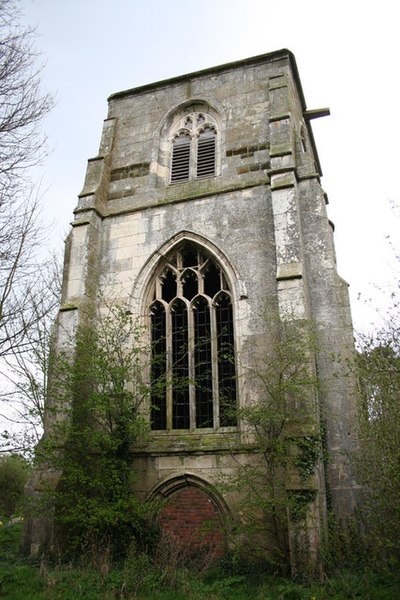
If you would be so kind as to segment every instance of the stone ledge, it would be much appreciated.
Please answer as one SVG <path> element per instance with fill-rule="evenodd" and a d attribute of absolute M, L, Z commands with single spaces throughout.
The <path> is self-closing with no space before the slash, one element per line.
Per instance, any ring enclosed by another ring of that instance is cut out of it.
<path fill-rule="evenodd" d="M 270 115 L 269 121 L 270 123 L 273 122 L 284 120 L 288 120 L 292 117 L 291 116 L 290 112 L 286 112 L 282 113 L 277 113 L 274 115 Z"/>
<path fill-rule="evenodd" d="M 277 269 L 277 273 L 276 278 L 278 281 L 294 279 L 301 279 L 303 276 L 303 262 L 294 262 L 292 263 L 287 263 L 279 265 Z"/>

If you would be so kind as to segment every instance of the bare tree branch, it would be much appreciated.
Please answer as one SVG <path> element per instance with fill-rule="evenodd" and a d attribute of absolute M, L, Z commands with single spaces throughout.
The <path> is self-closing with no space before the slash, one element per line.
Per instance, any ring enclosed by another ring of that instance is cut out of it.
<path fill-rule="evenodd" d="M 41 78 L 42 64 L 35 48 L 35 29 L 21 25 L 17 0 L 0 0 L 0 378 L 0 402 L 4 421 L 29 424 L 28 429 L 21 434 L 21 439 L 14 448 L 10 431 L 3 432 L 4 447 L 20 450 L 38 436 L 42 414 L 42 401 L 46 386 L 43 374 L 47 368 L 47 348 L 42 344 L 48 341 L 49 329 L 56 302 L 51 263 L 45 265 L 40 255 L 44 230 L 40 218 L 38 193 L 29 182 L 29 169 L 40 162 L 46 154 L 45 137 L 41 129 L 42 121 L 53 105 L 53 98 L 41 91 Z"/>
<path fill-rule="evenodd" d="M 61 274 L 57 258 L 53 258 L 43 265 L 35 283 L 31 288 L 26 298 L 29 308 L 29 328 L 25 331 L 22 347 L 18 345 L 4 357 L 0 365 L 0 377 L 7 385 L 0 394 L 1 417 L 3 421 L 15 425 L 7 430 L 6 434 L 0 433 L 3 439 L 0 443 L 0 452 L 14 450 L 18 448 L 20 452 L 30 453 L 39 440 L 43 432 L 44 410 L 44 404 L 47 393 L 47 382 L 52 331 L 55 315 L 58 308 L 61 286 Z"/>

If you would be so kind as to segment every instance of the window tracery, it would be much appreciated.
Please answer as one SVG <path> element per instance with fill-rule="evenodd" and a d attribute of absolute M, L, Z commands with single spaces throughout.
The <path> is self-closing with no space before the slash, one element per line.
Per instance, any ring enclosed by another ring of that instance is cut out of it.
<path fill-rule="evenodd" d="M 231 292 L 221 266 L 204 252 L 195 246 L 187 245 L 176 251 L 164 265 L 153 282 L 150 307 L 152 350 L 151 426 L 153 430 L 172 430 L 228 427 L 236 425 L 236 376 L 234 354 L 234 330 Z"/>
<path fill-rule="evenodd" d="M 170 173 L 170 183 L 177 183 L 194 179 L 206 178 L 215 176 L 217 172 L 217 125 L 214 118 L 210 115 L 203 113 L 193 112 L 184 116 L 175 122 L 171 130 L 171 150 Z"/>

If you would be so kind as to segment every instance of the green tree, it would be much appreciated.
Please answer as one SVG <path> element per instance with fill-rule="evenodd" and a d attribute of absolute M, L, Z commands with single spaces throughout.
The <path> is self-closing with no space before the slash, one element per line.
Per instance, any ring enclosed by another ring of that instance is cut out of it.
<path fill-rule="evenodd" d="M 240 543 L 249 534 L 250 545 L 248 558 L 253 560 L 258 547 L 262 559 L 281 569 L 287 569 L 289 562 L 289 524 L 304 522 L 316 494 L 314 476 L 318 462 L 322 456 L 322 441 L 316 396 L 318 381 L 313 365 L 313 356 L 316 350 L 316 338 L 309 322 L 291 319 L 283 320 L 273 314 L 268 314 L 264 316 L 268 335 L 268 347 L 258 350 L 257 366 L 252 375 L 258 389 L 258 401 L 240 410 L 240 417 L 250 435 L 242 450 L 252 453 L 253 459 L 238 463 L 234 477 L 230 476 L 229 482 L 224 482 L 224 489 L 241 494 L 240 511 L 244 515 L 243 526 L 238 529 Z M 305 566 L 298 565 L 299 571 Z"/>
<path fill-rule="evenodd" d="M 75 355 L 72 361 L 66 356 L 56 356 L 50 392 L 63 408 L 70 403 L 70 412 L 65 431 L 56 426 L 57 411 L 51 416 L 55 421 L 40 451 L 43 458 L 63 473 L 55 493 L 56 541 L 63 552 L 73 556 L 79 556 L 88 551 L 107 551 L 111 557 L 124 555 L 133 539 L 140 547 L 151 543 L 153 507 L 138 499 L 132 492 L 134 477 L 132 466 L 133 453 L 139 440 L 145 436 L 148 428 L 142 409 L 149 401 L 149 386 L 145 380 L 147 349 L 142 342 L 143 330 L 123 307 L 115 307 L 110 309 L 96 320 L 96 326 L 82 325 L 77 334 Z M 60 447 L 60 438 L 66 440 L 62 451 Z"/>
<path fill-rule="evenodd" d="M 354 459 L 357 480 L 360 485 L 359 528 L 360 534 L 358 542 L 364 553 L 362 558 L 366 564 L 380 570 L 392 566 L 398 567 L 400 560 L 400 288 L 398 266 L 400 262 L 400 254 L 397 241 L 388 238 L 387 258 L 393 265 L 397 265 L 393 278 L 394 282 L 388 282 L 384 289 L 374 288 L 374 295 L 381 305 L 377 312 L 377 322 L 371 331 L 359 333 L 357 337 L 358 353 L 353 367 L 358 377 L 360 391 L 358 416 L 359 420 L 358 434 L 359 450 Z M 398 221 L 400 214 L 400 208 L 397 202 L 390 202 L 394 220 Z"/>
<path fill-rule="evenodd" d="M 362 523 L 368 551 L 366 555 L 377 565 L 399 564 L 400 558 L 400 328 L 397 314 L 393 313 L 382 328 L 370 336 L 363 335 L 360 340 L 360 352 L 357 359 L 357 368 L 360 385 L 359 436 L 360 447 L 356 466 L 358 479 L 362 487 L 361 506 Z"/>
<path fill-rule="evenodd" d="M 30 464 L 22 457 L 16 454 L 8 454 L 0 457 L 0 516 L 8 518 L 15 514 L 23 499 L 24 487 L 28 479 L 30 472 Z"/>

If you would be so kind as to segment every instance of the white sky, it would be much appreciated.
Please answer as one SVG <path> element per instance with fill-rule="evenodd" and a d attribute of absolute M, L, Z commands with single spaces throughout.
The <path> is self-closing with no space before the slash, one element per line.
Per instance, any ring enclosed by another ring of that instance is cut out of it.
<path fill-rule="evenodd" d="M 339 272 L 350 285 L 354 323 L 362 328 L 377 316 L 357 301 L 358 294 L 368 297 L 373 292 L 375 305 L 384 302 L 371 285 L 393 288 L 397 269 L 385 237 L 389 234 L 396 247 L 400 248 L 399 221 L 389 209 L 389 201 L 400 203 L 398 176 L 400 129 L 398 111 L 400 104 L 399 66 L 400 52 L 400 32 L 395 0 L 370 1 L 366 0 L 200 0 L 20 0 L 26 23 L 37 26 L 39 37 L 37 45 L 47 60 L 43 76 L 44 88 L 56 95 L 57 105 L 44 124 L 48 136 L 51 152 L 40 174 L 47 216 L 54 224 L 49 244 L 61 246 L 83 185 L 87 159 L 97 154 L 103 120 L 107 113 L 107 98 L 111 93 L 228 62 L 288 47 L 295 54 L 308 109 L 330 106 L 331 116 L 311 122 L 324 175 L 322 184 L 329 197 L 329 215 L 336 227 L 335 237 Z"/>

